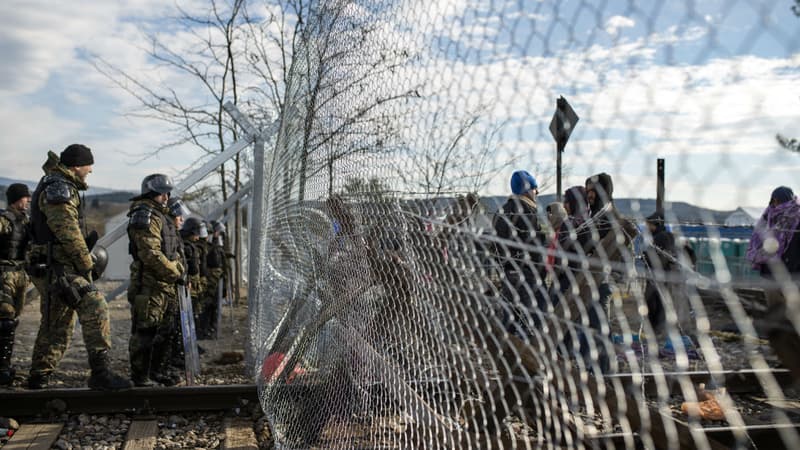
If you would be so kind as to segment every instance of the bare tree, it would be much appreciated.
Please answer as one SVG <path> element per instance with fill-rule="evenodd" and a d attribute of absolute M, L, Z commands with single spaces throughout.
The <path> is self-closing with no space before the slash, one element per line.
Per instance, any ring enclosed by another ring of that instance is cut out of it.
<path fill-rule="evenodd" d="M 245 0 L 210 0 L 208 11 L 202 14 L 191 13 L 176 6 L 179 15 L 174 19 L 174 25 L 189 33 L 192 38 L 188 48 L 177 48 L 153 33 L 148 36 L 147 55 L 162 66 L 183 75 L 186 84 L 179 87 L 153 83 L 140 76 L 128 73 L 97 55 L 92 60 L 96 69 L 140 102 L 140 107 L 128 115 L 156 119 L 172 125 L 177 138 L 139 156 L 143 159 L 155 156 L 168 149 L 187 144 L 201 150 L 202 156 L 192 163 L 197 164 L 216 153 L 224 152 L 228 142 L 237 140 L 238 134 L 235 124 L 228 118 L 223 106 L 229 101 L 238 104 L 241 90 L 239 76 L 240 64 L 245 62 L 242 51 L 245 34 L 241 31 L 247 17 L 244 13 Z M 238 155 L 234 158 L 232 171 L 223 164 L 218 170 L 221 201 L 227 199 L 230 191 L 237 192 L 242 184 L 242 159 Z M 234 241 L 236 255 L 241 255 L 241 231 L 242 223 L 238 202 L 236 206 Z M 237 256 L 232 280 L 237 280 L 235 291 L 238 297 L 241 266 Z M 189 86 L 193 89 L 180 90 Z"/>
<path fill-rule="evenodd" d="M 789 138 L 780 134 L 776 134 L 776 139 L 781 147 L 794 152 L 800 152 L 800 140 L 793 138 Z"/>
<path fill-rule="evenodd" d="M 337 163 L 346 160 L 357 160 L 362 156 L 390 152 L 398 134 L 397 112 L 391 107 L 400 100 L 418 97 L 416 87 L 385 89 L 386 80 L 391 79 L 393 72 L 407 63 L 412 56 L 409 50 L 387 42 L 379 21 L 362 9 L 352 0 L 333 0 L 325 2 L 296 0 L 276 4 L 276 10 L 263 22 L 250 21 L 250 69 L 265 81 L 258 89 L 271 105 L 279 109 L 292 138 L 291 151 L 299 155 L 297 168 L 284 175 L 289 185 L 296 186 L 298 198 L 302 201 L 306 196 L 307 182 L 323 172 L 327 174 L 327 195 L 333 194 L 336 183 Z"/>
<path fill-rule="evenodd" d="M 499 145 L 500 134 L 506 124 L 483 124 L 482 113 L 484 107 L 479 107 L 461 117 L 452 118 L 441 112 L 434 114 L 431 123 L 436 125 L 429 128 L 427 135 L 422 142 L 405 148 L 405 156 L 397 170 L 398 176 L 410 190 L 420 190 L 426 194 L 435 197 L 454 192 L 478 192 L 487 186 L 493 177 L 512 166 L 517 159 L 512 158 L 501 161 L 496 158 Z"/>

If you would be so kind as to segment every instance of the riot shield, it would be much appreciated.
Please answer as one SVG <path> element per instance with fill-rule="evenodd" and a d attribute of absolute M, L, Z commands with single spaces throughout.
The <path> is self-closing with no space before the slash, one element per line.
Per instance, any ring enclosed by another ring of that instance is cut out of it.
<path fill-rule="evenodd" d="M 215 332 L 215 339 L 219 339 L 220 332 L 222 319 L 222 309 L 225 303 L 224 298 L 224 287 L 225 279 L 221 277 L 218 282 L 216 300 L 217 304 L 215 321 L 216 323 L 214 328 Z"/>
<path fill-rule="evenodd" d="M 199 358 L 191 298 L 187 286 L 178 286 L 180 309 L 180 319 L 183 338 L 183 342 L 185 357 L 185 371 L 187 385 L 194 385 L 196 378 L 200 372 Z"/>

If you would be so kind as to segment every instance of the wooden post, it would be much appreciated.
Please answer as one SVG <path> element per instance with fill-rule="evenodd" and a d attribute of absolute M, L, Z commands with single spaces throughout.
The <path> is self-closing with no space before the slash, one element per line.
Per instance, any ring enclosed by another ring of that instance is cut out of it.
<path fill-rule="evenodd" d="M 664 215 L 665 180 L 665 173 L 664 158 L 657 158 L 657 185 L 656 208 L 657 212 Z"/>

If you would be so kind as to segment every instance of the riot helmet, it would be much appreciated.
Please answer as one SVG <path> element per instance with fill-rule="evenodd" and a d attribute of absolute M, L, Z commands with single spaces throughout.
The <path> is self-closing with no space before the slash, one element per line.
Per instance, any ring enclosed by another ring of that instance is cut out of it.
<path fill-rule="evenodd" d="M 169 209 L 169 213 L 174 217 L 188 217 L 191 213 L 187 206 L 185 205 L 179 197 L 172 197 L 167 201 L 167 206 Z"/>
<path fill-rule="evenodd" d="M 103 247 L 99 245 L 95 245 L 92 250 L 90 255 L 93 263 L 92 274 L 93 280 L 96 280 L 100 278 L 104 272 L 107 266 L 109 257 L 107 250 Z"/>
<path fill-rule="evenodd" d="M 190 217 L 185 220 L 181 229 L 185 234 L 199 236 L 201 235 L 201 226 L 202 222 L 198 218 L 194 217 Z"/>
<path fill-rule="evenodd" d="M 141 185 L 141 195 L 147 195 L 152 193 L 161 194 L 168 194 L 174 189 L 174 185 L 171 179 L 167 175 L 161 174 L 151 174 L 144 178 Z"/>
<path fill-rule="evenodd" d="M 212 232 L 214 233 L 218 233 L 223 234 L 226 232 L 226 228 L 224 224 L 224 223 L 217 221 L 212 221 L 211 224 Z"/>
<path fill-rule="evenodd" d="M 204 221 L 200 223 L 200 228 L 199 235 L 201 239 L 205 239 L 209 236 L 208 229 L 206 222 L 204 222 Z"/>

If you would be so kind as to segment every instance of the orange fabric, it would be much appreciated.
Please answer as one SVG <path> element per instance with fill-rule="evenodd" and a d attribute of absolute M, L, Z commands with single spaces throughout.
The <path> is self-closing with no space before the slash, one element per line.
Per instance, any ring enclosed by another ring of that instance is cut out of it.
<path fill-rule="evenodd" d="M 687 415 L 700 417 L 701 419 L 708 420 L 715 420 L 717 421 L 725 419 L 723 410 L 714 396 L 710 393 L 704 392 L 698 398 L 704 401 L 696 402 L 686 402 L 682 403 L 681 408 L 682 412 Z"/>

